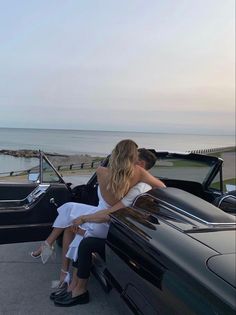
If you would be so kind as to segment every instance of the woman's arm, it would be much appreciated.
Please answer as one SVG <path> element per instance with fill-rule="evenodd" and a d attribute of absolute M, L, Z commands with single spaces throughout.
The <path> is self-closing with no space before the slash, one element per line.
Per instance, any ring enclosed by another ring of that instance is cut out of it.
<path fill-rule="evenodd" d="M 117 203 L 112 207 L 108 209 L 106 209 L 100 210 L 92 214 L 84 215 L 81 216 L 73 220 L 73 224 L 78 225 L 88 222 L 100 223 L 107 222 L 108 222 L 110 218 L 109 215 L 110 214 L 116 211 L 121 208 L 125 207 L 123 203 L 120 201 Z"/>

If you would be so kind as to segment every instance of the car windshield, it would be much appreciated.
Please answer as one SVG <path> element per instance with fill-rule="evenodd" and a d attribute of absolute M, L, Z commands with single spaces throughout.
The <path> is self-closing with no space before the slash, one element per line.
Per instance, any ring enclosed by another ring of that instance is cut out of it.
<path fill-rule="evenodd" d="M 203 183 L 208 176 L 214 166 L 214 161 L 204 161 L 192 160 L 184 158 L 169 158 L 167 157 L 165 158 L 158 159 L 154 167 L 150 170 L 151 174 L 160 178 L 164 178 L 181 180 L 192 181 L 196 182 Z"/>

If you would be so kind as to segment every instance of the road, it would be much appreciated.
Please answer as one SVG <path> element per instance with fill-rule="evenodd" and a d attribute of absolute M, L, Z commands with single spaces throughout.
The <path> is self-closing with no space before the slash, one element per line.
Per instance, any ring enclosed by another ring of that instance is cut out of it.
<path fill-rule="evenodd" d="M 89 284 L 89 288 L 91 299 L 90 303 L 85 305 L 79 305 L 68 308 L 63 308 L 55 307 L 53 302 L 48 298 L 52 291 L 51 286 L 51 281 L 58 279 L 60 267 L 60 247 L 56 249 L 57 254 L 55 259 L 50 261 L 43 265 L 39 259 L 34 259 L 30 257 L 29 253 L 37 247 L 39 243 L 34 243 L 24 243 L 5 245 L 0 245 L 0 315 L 48 315 L 53 313 L 58 315 L 67 313 L 71 315 L 75 314 L 86 315 L 100 315 L 118 315 L 118 313 L 112 304 L 109 294 L 105 293 L 96 279 L 92 275 Z"/>

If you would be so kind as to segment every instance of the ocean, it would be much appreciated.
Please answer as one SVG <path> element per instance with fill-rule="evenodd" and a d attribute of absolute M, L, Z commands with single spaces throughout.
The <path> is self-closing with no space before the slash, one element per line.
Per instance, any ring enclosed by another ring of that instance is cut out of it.
<path fill-rule="evenodd" d="M 106 156 L 112 149 L 118 141 L 128 138 L 136 141 L 139 147 L 154 148 L 159 150 L 182 151 L 180 152 L 199 149 L 214 148 L 231 146 L 235 146 L 235 137 L 232 135 L 225 136 L 215 135 L 202 135 L 180 134 L 156 133 L 133 132 L 111 131 L 99 131 L 69 130 L 47 129 L 29 129 L 7 128 L 0 128 L 0 149 L 10 149 L 14 150 L 25 149 L 34 149 L 52 153 L 77 154 L 88 154 L 94 156 Z M 28 168 L 35 164 L 35 159 L 17 158 L 9 156 L 0 155 L 0 173 L 15 170 L 23 170 Z"/>

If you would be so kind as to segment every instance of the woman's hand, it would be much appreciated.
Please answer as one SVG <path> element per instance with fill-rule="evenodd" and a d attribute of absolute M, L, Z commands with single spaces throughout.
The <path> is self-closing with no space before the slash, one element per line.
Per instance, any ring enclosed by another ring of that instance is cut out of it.
<path fill-rule="evenodd" d="M 80 227 L 76 225 L 72 225 L 71 227 L 71 231 L 75 234 L 80 234 L 78 235 L 84 236 L 85 232 L 86 231 L 80 228 Z"/>
<path fill-rule="evenodd" d="M 80 225 L 86 222 L 84 216 L 79 216 L 79 217 L 73 220 L 73 225 Z"/>

